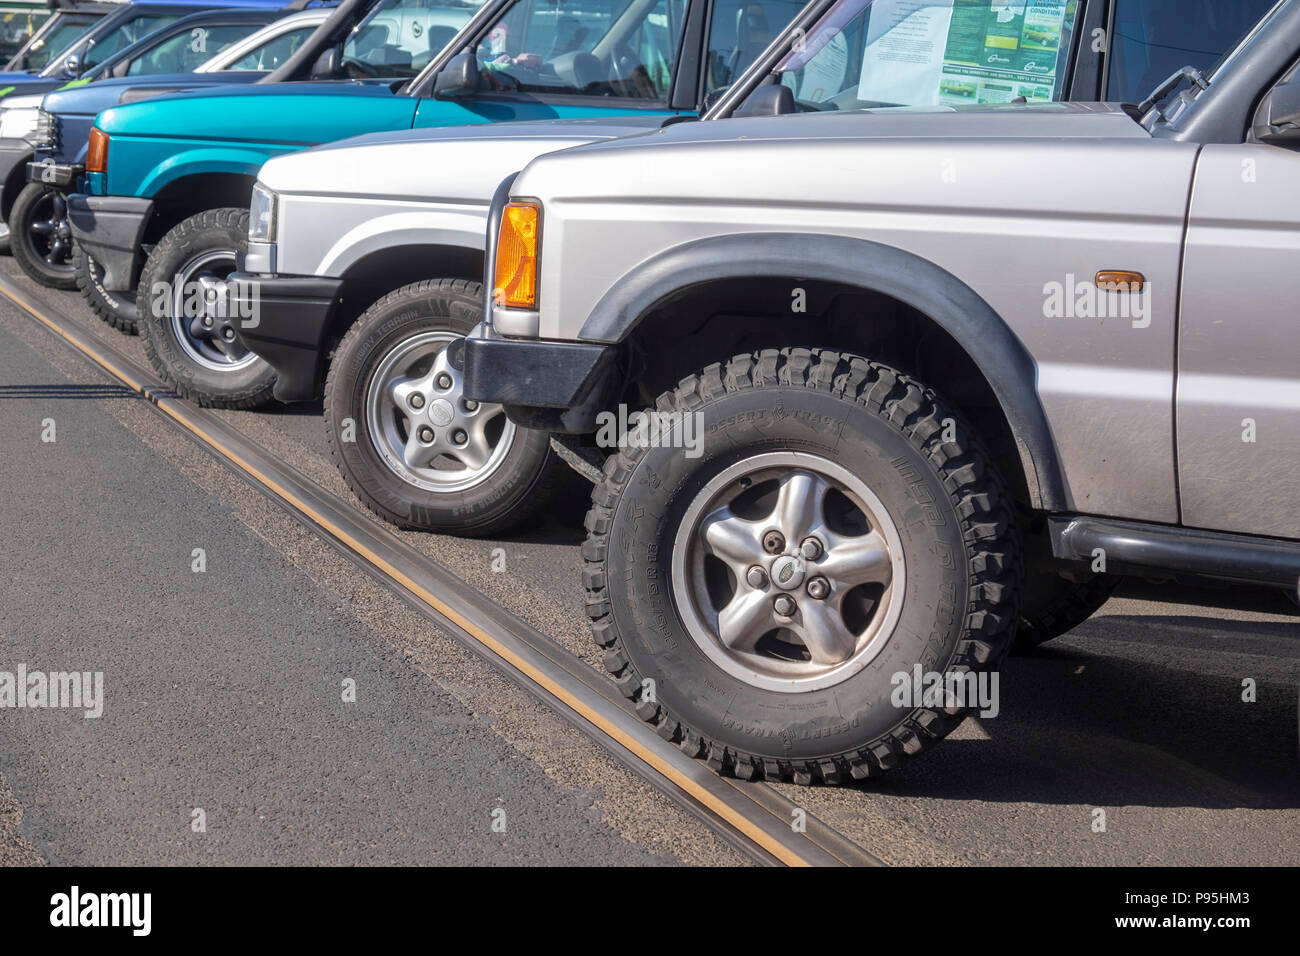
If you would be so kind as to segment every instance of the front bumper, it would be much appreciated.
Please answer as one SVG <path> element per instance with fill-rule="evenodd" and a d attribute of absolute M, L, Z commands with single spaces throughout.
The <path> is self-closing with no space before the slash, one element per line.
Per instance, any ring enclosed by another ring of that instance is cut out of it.
<path fill-rule="evenodd" d="M 75 193 L 68 196 L 68 218 L 75 240 L 103 269 L 103 286 L 111 292 L 125 292 L 135 288 L 144 259 L 141 242 L 152 212 L 153 202 L 145 198 L 113 196 L 97 196 Z"/>
<path fill-rule="evenodd" d="M 452 360 L 463 369 L 465 398 L 504 405 L 508 417 L 520 425 L 554 432 L 583 433 L 594 431 L 596 414 L 613 403 L 619 390 L 619 346 L 495 338 L 485 333 L 481 325 L 471 332 Z"/>
<path fill-rule="evenodd" d="M 286 402 L 311 400 L 319 395 L 327 333 L 343 281 L 335 278 L 269 276 L 242 270 L 230 276 L 232 314 L 253 317 L 236 324 L 236 332 L 246 347 L 267 361 L 278 374 L 272 393 L 276 399 Z"/>
<path fill-rule="evenodd" d="M 84 173 L 84 165 L 76 164 L 58 164 L 51 161 L 43 162 L 28 162 L 26 166 L 26 182 L 38 182 L 58 187 L 65 190 L 73 189 L 77 182 Z"/>

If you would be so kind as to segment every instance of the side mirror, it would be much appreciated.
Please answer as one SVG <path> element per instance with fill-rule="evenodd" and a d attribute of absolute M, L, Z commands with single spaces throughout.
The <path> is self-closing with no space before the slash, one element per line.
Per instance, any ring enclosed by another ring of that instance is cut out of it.
<path fill-rule="evenodd" d="M 440 99 L 455 99 L 471 95 L 480 89 L 480 75 L 477 59 L 474 53 L 467 51 L 454 56 L 437 75 L 434 85 L 434 97 Z"/>
<path fill-rule="evenodd" d="M 1292 82 L 1274 88 L 1265 96 L 1256 113 L 1252 130 L 1253 139 L 1265 143 L 1300 143 L 1300 82 Z"/>
<path fill-rule="evenodd" d="M 339 46 L 331 46 L 322 51 L 312 65 L 310 72 L 310 79 L 328 79 L 338 75 L 341 64 L 341 52 Z"/>
<path fill-rule="evenodd" d="M 793 92 L 790 88 L 779 83 L 758 86 L 749 94 L 733 112 L 733 117 L 771 116 L 791 114 L 795 112 L 795 102 Z"/>
<path fill-rule="evenodd" d="M 80 72 L 80 57 L 76 54 L 71 54 L 65 58 L 62 67 L 65 77 L 70 79 L 74 79 L 78 77 Z"/>

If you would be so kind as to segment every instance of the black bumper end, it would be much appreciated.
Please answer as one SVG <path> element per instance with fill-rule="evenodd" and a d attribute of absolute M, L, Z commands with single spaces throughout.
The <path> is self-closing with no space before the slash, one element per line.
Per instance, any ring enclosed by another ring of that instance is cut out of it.
<path fill-rule="evenodd" d="M 617 385 L 618 346 L 493 339 L 469 336 L 454 361 L 464 369 L 465 398 L 504 405 L 509 419 L 520 425 L 554 432 L 581 433 L 595 431 L 595 416 L 613 400 Z"/>
<path fill-rule="evenodd" d="M 273 391 L 275 398 L 283 402 L 307 401 L 319 396 L 327 330 L 343 283 L 341 279 L 310 277 L 269 277 L 237 271 L 230 278 L 232 314 L 253 317 L 236 324 L 237 333 L 245 346 L 268 362 L 276 370 L 277 378 Z"/>
<path fill-rule="evenodd" d="M 97 196 L 75 193 L 68 196 L 68 218 L 75 240 L 103 269 L 103 286 L 111 292 L 125 292 L 135 288 L 143 261 L 141 245 L 145 229 L 152 212 L 153 200 L 133 197 Z"/>
<path fill-rule="evenodd" d="M 28 162 L 26 166 L 26 177 L 28 182 L 35 182 L 55 186 L 66 191 L 73 188 L 84 172 L 84 166 L 77 164 L 59 164 L 48 161 Z"/>

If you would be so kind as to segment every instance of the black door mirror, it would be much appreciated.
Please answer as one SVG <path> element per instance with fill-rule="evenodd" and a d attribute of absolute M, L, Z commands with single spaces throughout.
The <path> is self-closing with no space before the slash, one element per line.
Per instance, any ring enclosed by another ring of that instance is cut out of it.
<path fill-rule="evenodd" d="M 340 71 L 341 61 L 340 47 L 335 46 L 325 48 L 313 63 L 310 73 L 311 79 L 326 79 L 336 77 Z"/>
<path fill-rule="evenodd" d="M 779 83 L 758 86 L 743 100 L 733 113 L 733 117 L 762 116 L 771 116 L 795 113 L 795 104 L 793 92 L 790 88 Z"/>
<path fill-rule="evenodd" d="M 1300 144 L 1300 82 L 1293 82 L 1276 87 L 1266 95 L 1256 113 L 1252 131 L 1253 138 L 1258 142 Z"/>
<path fill-rule="evenodd" d="M 479 90 L 480 76 L 477 58 L 472 52 L 465 51 L 453 57 L 437 75 L 434 85 L 434 97 L 440 99 L 455 99 L 471 95 Z"/>

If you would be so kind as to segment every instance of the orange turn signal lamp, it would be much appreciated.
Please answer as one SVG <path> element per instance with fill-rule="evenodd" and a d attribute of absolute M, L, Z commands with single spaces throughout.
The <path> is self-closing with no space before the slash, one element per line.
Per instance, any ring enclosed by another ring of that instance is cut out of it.
<path fill-rule="evenodd" d="M 541 211 L 539 203 L 528 201 L 512 201 L 504 207 L 498 232 L 494 276 L 494 304 L 508 308 L 535 309 L 537 302 L 537 277 Z"/>
<path fill-rule="evenodd" d="M 86 171 L 102 173 L 106 172 L 108 154 L 109 136 L 97 127 L 92 127 L 90 132 L 88 150 L 86 160 Z"/>

